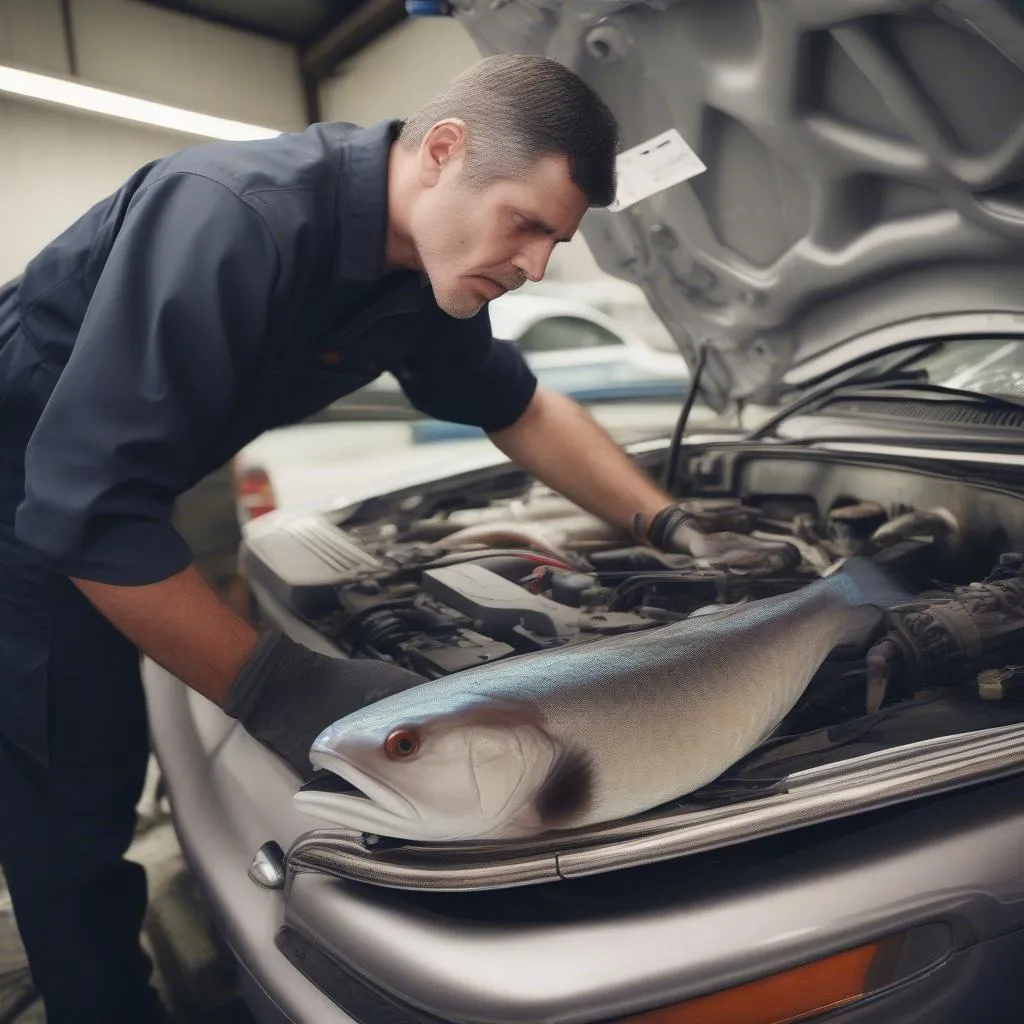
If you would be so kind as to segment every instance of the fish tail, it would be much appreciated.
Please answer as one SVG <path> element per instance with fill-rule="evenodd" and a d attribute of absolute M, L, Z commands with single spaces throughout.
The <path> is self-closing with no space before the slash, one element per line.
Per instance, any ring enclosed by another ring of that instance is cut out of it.
<path fill-rule="evenodd" d="M 854 556 L 847 559 L 840 569 L 830 577 L 842 588 L 844 595 L 853 605 L 872 605 L 884 611 L 913 599 L 913 594 L 907 590 L 889 573 L 866 557 Z"/>

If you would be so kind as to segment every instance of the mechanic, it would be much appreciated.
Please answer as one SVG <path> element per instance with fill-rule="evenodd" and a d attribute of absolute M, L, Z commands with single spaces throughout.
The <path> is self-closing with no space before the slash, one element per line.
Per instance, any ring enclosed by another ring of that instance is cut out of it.
<path fill-rule="evenodd" d="M 324 726 L 360 706 L 423 680 L 393 665 L 324 658 L 273 630 L 259 634 L 218 599 L 191 562 L 191 551 L 170 523 L 173 500 L 263 431 L 305 418 L 388 370 L 395 374 L 411 402 L 428 416 L 482 427 L 505 455 L 593 513 L 666 546 L 679 511 L 579 405 L 540 386 L 513 345 L 492 338 L 486 302 L 543 274 L 555 244 L 571 239 L 588 207 L 607 206 L 614 197 L 617 130 L 613 114 L 577 76 L 548 58 L 516 55 L 487 58 L 460 75 L 411 118 L 366 128 L 331 122 L 261 142 L 200 144 L 145 166 L 42 250 L 18 279 L 0 287 L 0 861 L 49 1024 L 163 1020 L 139 936 L 148 897 L 143 868 L 126 860 L 149 753 L 139 651 L 222 708 L 304 777 L 309 777 L 308 747 Z"/>

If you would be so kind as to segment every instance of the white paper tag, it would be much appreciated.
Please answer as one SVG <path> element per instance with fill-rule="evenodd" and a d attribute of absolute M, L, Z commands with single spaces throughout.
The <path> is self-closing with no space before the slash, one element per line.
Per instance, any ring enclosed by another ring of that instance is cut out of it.
<path fill-rule="evenodd" d="M 686 180 L 708 169 L 676 129 L 673 128 L 617 155 L 617 191 L 615 200 L 608 208 L 614 212 L 622 210 L 649 196 Z"/>

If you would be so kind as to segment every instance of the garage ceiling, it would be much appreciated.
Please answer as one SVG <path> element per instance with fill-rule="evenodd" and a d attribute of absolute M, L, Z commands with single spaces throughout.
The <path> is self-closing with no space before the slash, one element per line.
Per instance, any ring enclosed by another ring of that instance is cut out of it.
<path fill-rule="evenodd" d="M 172 10 L 215 23 L 255 33 L 297 47 L 304 70 L 313 80 L 329 73 L 337 64 L 406 17 L 404 0 L 135 0 L 152 6 Z"/>

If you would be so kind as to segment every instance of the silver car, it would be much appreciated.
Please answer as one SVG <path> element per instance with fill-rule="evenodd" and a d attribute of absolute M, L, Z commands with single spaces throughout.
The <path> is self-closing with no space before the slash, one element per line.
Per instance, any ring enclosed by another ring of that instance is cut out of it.
<path fill-rule="evenodd" d="M 703 397 L 732 424 L 752 405 L 780 410 L 730 433 L 677 432 L 629 449 L 712 531 L 785 541 L 793 555 L 786 567 L 658 557 L 588 518 L 495 453 L 475 451 L 440 479 L 428 469 L 360 486 L 324 510 L 270 513 L 248 524 L 242 553 L 247 583 L 261 617 L 333 656 L 388 658 L 433 678 L 599 637 L 584 609 L 613 609 L 647 628 L 803 586 L 855 553 L 883 562 L 913 597 L 829 657 L 774 735 L 709 786 L 635 818 L 518 842 L 424 844 L 359 833 L 332 816 L 331 795 L 353 791 L 330 771 L 307 786 L 218 709 L 150 663 L 145 671 L 154 742 L 181 844 L 236 962 L 241 992 L 260 1022 L 392 1024 L 775 1024 L 783 1021 L 1012 1022 L 1024 1013 L 1024 553 L 1024 24 L 1019 10 L 998 0 L 562 0 L 462 0 L 450 5 L 484 52 L 543 51 L 577 68 L 613 106 L 625 133 L 618 206 L 586 215 L 583 231 L 602 266 L 641 286 L 683 353 Z M 476 563 L 494 584 L 461 591 L 435 571 L 449 562 Z"/>

